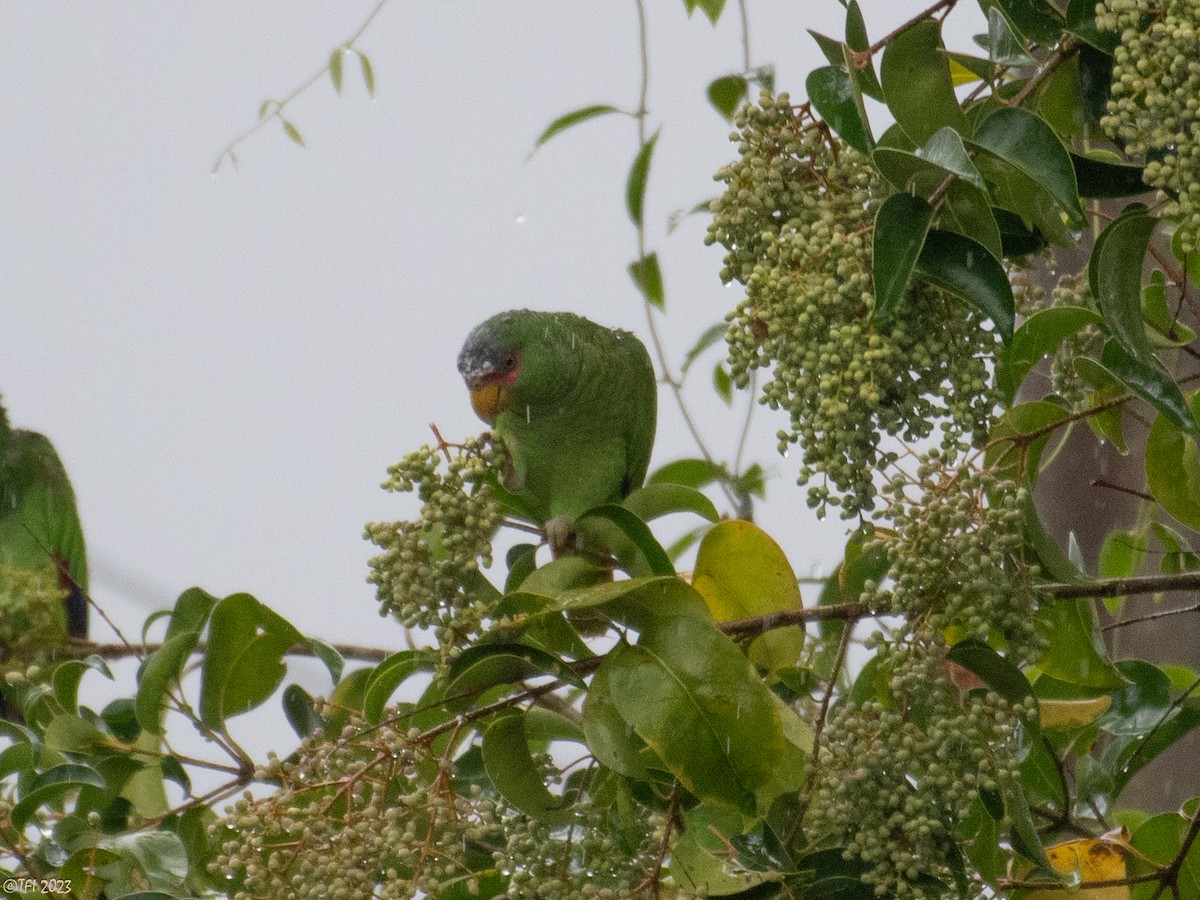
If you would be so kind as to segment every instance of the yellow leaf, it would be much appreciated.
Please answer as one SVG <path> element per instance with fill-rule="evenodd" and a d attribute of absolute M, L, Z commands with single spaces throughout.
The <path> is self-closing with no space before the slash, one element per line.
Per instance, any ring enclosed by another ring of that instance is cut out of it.
<path fill-rule="evenodd" d="M 1103 695 L 1092 698 L 1064 700 L 1054 699 L 1043 699 L 1039 701 L 1041 728 L 1065 728 L 1083 726 L 1093 722 L 1113 703 L 1110 695 Z"/>
<path fill-rule="evenodd" d="M 802 599 L 794 572 L 781 548 L 766 532 L 749 522 L 742 520 L 727 520 L 711 528 L 701 542 L 693 575 L 693 586 L 704 598 L 715 620 L 721 622 L 803 608 Z M 766 632 L 751 643 L 749 657 L 757 665 L 769 669 L 796 664 L 803 646 L 804 630 L 802 626 L 791 626 Z"/>
<path fill-rule="evenodd" d="M 1065 875 L 1074 874 L 1072 880 L 1082 884 L 1126 878 L 1125 847 L 1129 845 L 1122 829 L 1098 838 L 1074 840 L 1061 843 L 1046 849 L 1046 856 L 1054 870 Z M 1068 887 L 1033 891 L 1025 895 L 1026 900 L 1127 900 L 1131 897 L 1128 884 L 1108 887 L 1075 889 Z"/>
<path fill-rule="evenodd" d="M 952 81 L 955 87 L 975 82 L 981 80 L 979 76 L 972 72 L 964 66 L 953 59 L 949 59 L 949 64 Z"/>

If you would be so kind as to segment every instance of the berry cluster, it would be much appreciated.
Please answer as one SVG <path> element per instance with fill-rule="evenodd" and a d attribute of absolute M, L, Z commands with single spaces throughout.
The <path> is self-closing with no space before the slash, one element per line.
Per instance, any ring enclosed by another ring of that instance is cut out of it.
<path fill-rule="evenodd" d="M 983 439 L 994 404 L 986 362 L 995 347 L 996 335 L 982 327 L 977 317 L 939 289 L 915 282 L 904 302 L 904 311 L 887 322 L 871 318 L 875 303 L 871 274 L 873 217 L 887 191 L 870 161 L 837 140 L 802 107 L 793 107 L 786 93 L 775 97 L 764 92 L 758 105 L 746 105 L 735 118 L 741 158 L 715 174 L 728 188 L 712 205 L 713 217 L 706 240 L 727 248 L 722 280 L 742 282 L 747 296 L 728 317 L 730 364 L 737 385 L 745 387 L 754 368 L 773 367 L 772 378 L 763 386 L 762 403 L 790 412 L 791 429 L 780 433 L 780 451 L 797 441 L 803 450 L 802 485 L 820 473 L 824 483 L 809 488 L 809 506 L 841 506 L 844 518 L 872 508 L 876 491 L 873 474 L 893 458 L 879 449 L 882 433 L 913 440 L 928 437 L 940 420 L 947 449 Z"/>
<path fill-rule="evenodd" d="M 1109 113 L 1101 119 L 1102 128 L 1131 154 L 1147 158 L 1143 181 L 1168 193 L 1170 199 L 1163 210 L 1164 216 L 1178 222 L 1183 252 L 1194 253 L 1200 240 L 1200 6 L 1193 0 L 1103 0 L 1097 6 L 1097 25 L 1120 35 L 1120 44 L 1115 48 Z"/>
<path fill-rule="evenodd" d="M 43 666 L 52 661 L 56 649 L 60 647 L 67 633 L 67 629 L 63 604 L 64 592 L 59 585 L 56 569 L 52 565 L 39 572 L 16 567 L 0 566 L 0 666 L 9 671 L 23 672 L 30 666 Z"/>
<path fill-rule="evenodd" d="M 443 457 L 437 448 L 426 446 L 409 454 L 389 469 L 389 479 L 382 486 L 389 491 L 417 492 L 422 504 L 419 520 L 367 524 L 365 536 L 384 551 L 370 561 L 372 570 L 367 579 L 376 585 L 381 615 L 393 614 L 407 627 L 432 628 L 438 644 L 445 652 L 480 634 L 492 597 L 471 590 L 469 575 L 492 564 L 492 538 L 503 517 L 494 490 L 500 455 L 491 443 L 474 438 L 457 447 L 444 472 L 439 471 Z"/>
<path fill-rule="evenodd" d="M 1004 783 L 1018 776 L 1016 726 L 1034 711 L 1023 704 L 1011 704 L 993 693 L 974 691 L 965 695 L 946 680 L 939 642 L 910 632 L 894 643 L 878 642 L 878 698 L 844 705 L 831 716 L 821 751 L 819 780 L 810 806 L 814 831 L 839 842 L 847 859 L 857 859 L 867 866 L 863 879 L 880 896 L 899 898 L 957 896 L 949 861 L 957 856 L 963 824 L 978 802 L 980 790 L 998 795 Z"/>
<path fill-rule="evenodd" d="M 966 467 L 948 466 L 936 448 L 919 460 L 915 480 L 902 473 L 890 479 L 883 491 L 888 503 L 884 514 L 894 529 L 879 541 L 887 551 L 891 584 L 887 590 L 868 585 L 863 599 L 875 608 L 903 615 L 910 628 L 954 641 L 970 638 L 1004 645 L 1016 661 L 1031 661 L 1043 647 L 1035 626 L 1037 595 L 1032 586 L 1033 570 L 1023 559 L 1022 490 L 985 472 Z"/>

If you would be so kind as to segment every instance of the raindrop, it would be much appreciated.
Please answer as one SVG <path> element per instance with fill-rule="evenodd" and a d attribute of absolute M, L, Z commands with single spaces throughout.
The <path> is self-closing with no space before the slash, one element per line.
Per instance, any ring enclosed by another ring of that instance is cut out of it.
<path fill-rule="evenodd" d="M 526 215 L 524 213 L 516 215 L 515 220 L 514 219 L 516 225 L 522 225 L 526 223 L 527 219 Z"/>
<path fill-rule="evenodd" d="M 966 268 L 973 268 L 974 264 L 974 252 L 968 249 L 966 259 Z"/>
<path fill-rule="evenodd" d="M 726 738 L 726 754 L 729 755 L 731 751 L 731 739 L 728 735 Z"/>
<path fill-rule="evenodd" d="M 531 409 L 529 405 L 526 405 L 526 420 L 528 425 L 531 421 Z"/>
<path fill-rule="evenodd" d="M 576 346 L 576 335 L 572 330 L 571 335 L 571 349 L 574 350 Z"/>

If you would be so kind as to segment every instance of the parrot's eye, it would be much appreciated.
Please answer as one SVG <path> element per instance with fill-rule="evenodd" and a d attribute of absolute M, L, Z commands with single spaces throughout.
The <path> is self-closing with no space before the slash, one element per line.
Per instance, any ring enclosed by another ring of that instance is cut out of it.
<path fill-rule="evenodd" d="M 502 365 L 505 372 L 511 372 L 517 367 L 517 355 L 510 353 L 504 357 Z"/>

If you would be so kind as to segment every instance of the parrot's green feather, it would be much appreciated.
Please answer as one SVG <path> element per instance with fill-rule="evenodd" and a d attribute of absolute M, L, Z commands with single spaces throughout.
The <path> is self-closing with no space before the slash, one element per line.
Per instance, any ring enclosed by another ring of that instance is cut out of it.
<path fill-rule="evenodd" d="M 68 592 L 67 611 L 70 632 L 78 636 L 86 635 L 86 602 L 82 594 L 87 590 L 88 576 L 85 546 L 74 493 L 65 469 L 49 440 L 37 432 L 9 429 L 5 418 L 0 423 L 0 523 L 0 566 L 33 572 L 51 572 Z"/>
<path fill-rule="evenodd" d="M 596 505 L 619 501 L 645 480 L 654 438 L 656 415 L 656 383 L 652 363 L 644 345 L 629 332 L 608 329 L 573 314 L 518 311 L 500 314 L 474 329 L 458 361 L 464 377 L 486 368 L 484 361 L 519 351 L 520 364 L 504 410 L 495 417 L 494 428 L 511 455 L 513 473 L 510 485 L 543 522 L 562 515 L 572 520 Z"/>

